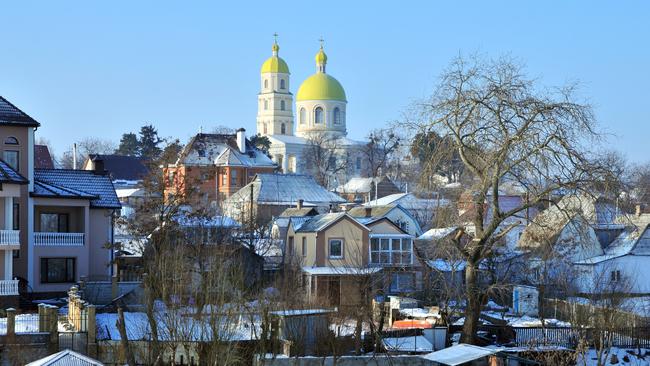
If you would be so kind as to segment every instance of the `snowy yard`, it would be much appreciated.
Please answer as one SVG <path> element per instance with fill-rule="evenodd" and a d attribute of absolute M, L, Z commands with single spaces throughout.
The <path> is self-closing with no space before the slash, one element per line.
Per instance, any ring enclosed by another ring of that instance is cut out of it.
<path fill-rule="evenodd" d="M 605 364 L 608 365 L 631 366 L 650 366 L 650 350 L 642 349 L 639 356 L 638 350 L 629 350 L 617 348 L 612 348 L 610 353 L 607 356 Z M 590 349 L 586 354 L 584 359 L 579 359 L 576 365 L 597 366 L 597 361 L 596 350 Z"/>

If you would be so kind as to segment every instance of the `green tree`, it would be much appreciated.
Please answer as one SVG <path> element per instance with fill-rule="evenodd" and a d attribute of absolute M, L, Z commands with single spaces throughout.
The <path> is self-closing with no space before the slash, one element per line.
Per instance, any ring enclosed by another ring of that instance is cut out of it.
<path fill-rule="evenodd" d="M 250 143 L 258 149 L 261 150 L 266 154 L 268 155 L 268 153 L 271 143 L 267 136 L 255 135 L 250 138 Z"/>
<path fill-rule="evenodd" d="M 139 140 L 138 155 L 143 158 L 147 160 L 154 160 L 160 157 L 162 150 L 159 146 L 163 141 L 158 135 L 156 128 L 152 125 L 146 125 L 140 128 L 139 136 Z"/>
<path fill-rule="evenodd" d="M 139 146 L 139 142 L 136 134 L 128 132 L 130 133 L 124 133 L 121 138 L 118 148 L 115 150 L 115 154 L 122 155 L 134 156 L 138 155 Z"/>
<path fill-rule="evenodd" d="M 174 139 L 167 143 L 165 147 L 163 148 L 162 153 L 159 160 L 159 164 L 173 164 L 177 160 L 178 156 L 183 148 L 183 144 L 181 144 L 179 139 Z"/>

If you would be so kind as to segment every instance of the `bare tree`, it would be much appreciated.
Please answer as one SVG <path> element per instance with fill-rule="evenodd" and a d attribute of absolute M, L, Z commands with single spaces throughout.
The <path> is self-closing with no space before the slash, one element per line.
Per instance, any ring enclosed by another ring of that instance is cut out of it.
<path fill-rule="evenodd" d="M 450 146 L 458 155 L 465 169 L 473 178 L 471 185 L 474 209 L 470 214 L 471 238 L 467 244 L 457 243 L 467 263 L 465 272 L 467 304 L 462 339 L 465 343 L 475 343 L 482 300 L 487 296 L 481 287 L 479 264 L 493 255 L 500 240 L 521 223 L 505 221 L 528 208 L 548 201 L 553 192 L 585 190 L 607 174 L 608 170 L 597 157 L 593 149 L 600 140 L 593 114 L 589 105 L 575 101 L 575 87 L 569 86 L 555 90 L 539 89 L 534 81 L 526 78 L 521 67 L 509 59 L 486 61 L 479 58 L 465 59 L 458 57 L 443 74 L 433 97 L 419 107 L 423 120 L 414 124 L 423 132 L 434 131 L 440 136 L 451 139 Z M 527 190 L 527 199 L 516 207 L 504 210 L 499 206 L 500 186 L 505 181 L 515 182 Z"/>
<path fill-rule="evenodd" d="M 318 133 L 310 136 L 302 154 L 306 158 L 304 163 L 307 171 L 311 173 L 319 184 L 329 189 L 333 188 L 333 186 L 339 178 L 344 181 L 347 177 L 347 171 L 350 166 L 350 159 L 348 153 L 342 148 L 340 139 L 335 136 L 325 133 Z"/>
<path fill-rule="evenodd" d="M 86 157 L 91 154 L 113 154 L 116 148 L 116 144 L 112 141 L 94 137 L 87 137 L 77 142 L 77 168 L 81 168 L 80 167 Z M 62 168 L 68 169 L 73 168 L 74 155 L 73 157 L 74 152 L 71 145 L 68 150 L 63 152 L 61 156 L 58 160 L 58 162 Z"/>
<path fill-rule="evenodd" d="M 369 133 L 367 137 L 368 141 L 366 145 L 362 148 L 362 152 L 368 164 L 367 170 L 370 177 L 376 177 L 381 174 L 385 174 L 392 157 L 399 147 L 401 140 L 399 136 L 391 129 L 375 129 Z"/>

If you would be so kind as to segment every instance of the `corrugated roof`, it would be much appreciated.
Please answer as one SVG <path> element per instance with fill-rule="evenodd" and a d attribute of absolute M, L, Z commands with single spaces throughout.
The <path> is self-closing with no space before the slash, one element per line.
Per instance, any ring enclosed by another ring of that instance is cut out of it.
<path fill-rule="evenodd" d="M 41 123 L 39 123 L 14 105 L 3 97 L 0 95 L 0 125 L 18 126 L 33 127 L 39 127 Z"/>
<path fill-rule="evenodd" d="M 463 364 L 489 356 L 498 353 L 498 350 L 495 350 L 477 346 L 466 344 L 460 344 L 450 347 L 422 356 L 424 359 L 438 363 L 442 365 L 454 366 Z"/>
<path fill-rule="evenodd" d="M 57 353 L 56 353 L 41 359 L 37 360 L 26 365 L 27 366 L 103 366 L 104 364 L 98 361 L 68 349 Z"/>
<path fill-rule="evenodd" d="M 0 183 L 23 184 L 27 184 L 28 180 L 20 174 L 12 167 L 4 161 L 0 159 Z"/>
<path fill-rule="evenodd" d="M 50 197 L 54 197 L 58 196 L 66 198 L 70 195 L 82 196 L 85 194 L 90 200 L 90 208 L 121 208 L 121 205 L 116 194 L 114 187 L 108 175 L 102 175 L 96 174 L 92 171 L 80 170 L 54 169 L 34 169 L 35 187 L 34 196 Z"/>
<path fill-rule="evenodd" d="M 344 199 L 320 186 L 311 176 L 295 174 L 258 174 L 252 182 L 242 188 L 226 200 L 231 203 L 238 203 L 250 200 L 250 194 L 251 184 L 253 187 L 253 200 L 259 204 L 274 205 L 293 205 L 300 199 L 304 200 L 305 204 L 309 204 L 319 206 L 324 206 L 346 202 Z"/>

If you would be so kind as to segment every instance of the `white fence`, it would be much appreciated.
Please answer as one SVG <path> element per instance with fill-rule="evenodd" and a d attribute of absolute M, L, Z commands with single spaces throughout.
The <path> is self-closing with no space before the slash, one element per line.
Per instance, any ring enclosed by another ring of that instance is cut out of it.
<path fill-rule="evenodd" d="M 17 280 L 0 280 L 0 296 L 3 296 L 18 295 L 18 285 L 19 281 Z"/>
<path fill-rule="evenodd" d="M 48 232 L 34 232 L 34 246 L 84 246 L 84 233 L 70 233 Z"/>
<path fill-rule="evenodd" d="M 5 245 L 19 245 L 20 243 L 19 239 L 20 240 L 19 236 L 20 232 L 19 230 L 0 230 L 0 246 Z"/>

